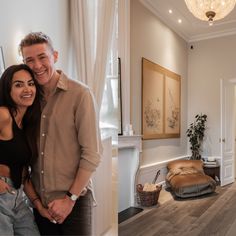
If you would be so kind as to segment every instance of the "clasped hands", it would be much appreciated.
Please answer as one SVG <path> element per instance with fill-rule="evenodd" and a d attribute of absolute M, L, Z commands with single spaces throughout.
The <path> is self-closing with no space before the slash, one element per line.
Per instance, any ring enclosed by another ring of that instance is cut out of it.
<path fill-rule="evenodd" d="M 52 222 L 56 224 L 57 223 L 61 224 L 62 223 L 63 223 L 66 218 L 71 212 L 75 203 L 72 200 L 65 196 L 64 198 L 54 200 L 48 204 L 48 208 L 43 207 L 41 203 L 36 207 L 39 212 L 43 217 L 47 218 Z M 13 192 L 11 185 L 10 187 L 9 184 L 4 181 L 0 179 L 0 194 L 2 194 L 6 192 L 8 192 L 12 194 L 15 194 L 14 190 Z M 40 199 L 39 202 L 41 202 Z"/>
<path fill-rule="evenodd" d="M 71 212 L 75 203 L 68 198 L 66 197 L 62 199 L 58 199 L 54 200 L 48 204 L 48 208 L 44 208 L 39 210 L 40 214 L 44 217 L 48 218 L 52 223 L 55 223 L 62 224 L 66 218 Z"/>

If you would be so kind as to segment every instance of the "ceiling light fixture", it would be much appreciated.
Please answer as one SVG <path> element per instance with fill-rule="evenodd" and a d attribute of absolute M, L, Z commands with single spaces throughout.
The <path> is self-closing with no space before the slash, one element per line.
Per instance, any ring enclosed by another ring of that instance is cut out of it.
<path fill-rule="evenodd" d="M 219 20 L 223 18 L 229 14 L 233 9 L 235 6 L 236 0 L 185 0 L 185 2 L 189 10 L 193 15 L 201 20 L 210 22 L 209 23 L 209 25 L 213 25 L 213 21 Z"/>

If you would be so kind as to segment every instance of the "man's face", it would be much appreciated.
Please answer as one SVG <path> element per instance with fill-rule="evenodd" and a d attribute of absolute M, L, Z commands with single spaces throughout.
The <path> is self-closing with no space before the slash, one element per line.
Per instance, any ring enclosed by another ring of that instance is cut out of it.
<path fill-rule="evenodd" d="M 47 85 L 50 81 L 55 71 L 56 70 L 54 65 L 57 60 L 58 56 L 58 54 L 56 51 L 52 51 L 46 43 L 41 43 L 43 44 L 36 44 L 29 46 L 24 47 L 22 51 L 23 59 L 25 63 L 26 64 L 32 69 L 39 84 L 45 86 L 43 85 Z"/>

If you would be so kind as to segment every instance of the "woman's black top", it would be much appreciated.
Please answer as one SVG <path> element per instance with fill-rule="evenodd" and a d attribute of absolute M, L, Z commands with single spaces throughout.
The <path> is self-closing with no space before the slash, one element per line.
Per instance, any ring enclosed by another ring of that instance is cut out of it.
<path fill-rule="evenodd" d="M 0 164 L 7 165 L 10 169 L 10 173 L 11 179 L 13 182 L 14 186 L 16 189 L 20 188 L 22 182 L 22 178 L 23 168 L 28 166 L 31 154 L 30 149 L 27 143 L 26 137 L 24 131 L 18 127 L 13 116 L 12 117 L 12 121 L 13 119 L 12 126 L 13 134 L 13 138 L 9 140 L 0 140 Z"/>

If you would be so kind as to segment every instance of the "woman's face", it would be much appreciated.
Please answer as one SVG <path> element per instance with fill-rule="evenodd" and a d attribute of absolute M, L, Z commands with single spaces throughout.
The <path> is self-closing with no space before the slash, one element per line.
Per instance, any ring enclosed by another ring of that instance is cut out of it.
<path fill-rule="evenodd" d="M 36 88 L 33 80 L 29 72 L 25 70 L 22 70 L 15 72 L 12 79 L 12 83 L 11 90 L 10 94 L 13 100 L 19 109 L 20 108 L 26 108 L 32 105 L 33 102 L 35 98 L 36 92 Z"/>

